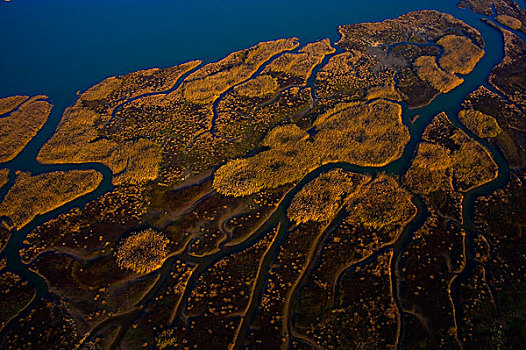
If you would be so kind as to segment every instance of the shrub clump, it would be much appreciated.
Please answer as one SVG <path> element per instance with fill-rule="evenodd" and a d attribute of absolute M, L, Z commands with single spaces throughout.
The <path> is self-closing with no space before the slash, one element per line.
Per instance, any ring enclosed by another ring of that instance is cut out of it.
<path fill-rule="evenodd" d="M 493 138 L 497 136 L 502 130 L 498 124 L 496 119 L 479 111 L 475 110 L 461 110 L 458 116 L 460 121 L 471 131 L 476 135 L 481 138 Z"/>
<path fill-rule="evenodd" d="M 131 270 L 140 274 L 151 272 L 159 268 L 162 264 L 167 254 L 167 247 L 169 240 L 162 234 L 150 228 L 134 234 L 125 239 L 116 254 L 117 265 L 123 269 Z"/>

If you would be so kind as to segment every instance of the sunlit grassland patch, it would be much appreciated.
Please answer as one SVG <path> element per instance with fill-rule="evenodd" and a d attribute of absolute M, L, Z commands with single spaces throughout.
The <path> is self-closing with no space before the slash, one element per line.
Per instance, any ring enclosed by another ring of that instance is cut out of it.
<path fill-rule="evenodd" d="M 15 158 L 24 148 L 38 132 L 42 127 L 46 121 L 51 111 L 52 105 L 46 101 L 47 96 L 35 96 L 24 103 L 17 109 L 12 111 L 8 116 L 0 118 L 0 162 L 7 162 Z M 16 108 L 16 104 L 5 102 L 5 110 Z M 8 100 L 12 102 L 19 103 L 24 96 L 19 97 L 15 96 L 16 98 Z"/>
<path fill-rule="evenodd" d="M 492 180 L 497 176 L 497 166 L 486 150 L 479 144 L 470 138 L 462 131 L 452 125 L 445 114 L 441 112 L 425 130 L 423 138 L 424 142 L 420 145 L 412 165 L 405 175 L 405 182 L 418 193 L 428 194 L 438 189 L 461 191 L 468 191 Z"/>
<path fill-rule="evenodd" d="M 27 224 L 38 215 L 51 211 L 75 199 L 96 189 L 102 180 L 102 174 L 93 170 L 82 171 L 78 170 L 63 172 L 56 172 L 48 173 L 32 176 L 28 173 L 21 172 L 17 172 L 17 178 L 13 186 L 8 192 L 4 200 L 0 205 L 0 216 L 8 216 L 12 224 L 7 225 L 19 229 Z"/>
<path fill-rule="evenodd" d="M 242 196 L 257 192 L 264 188 L 273 188 L 299 180 L 308 172 L 321 165 L 332 162 L 344 162 L 364 166 L 379 166 L 384 165 L 400 157 L 409 139 L 409 133 L 401 121 L 401 106 L 385 100 L 377 100 L 368 104 L 360 103 L 342 104 L 322 115 L 314 123 L 316 131 L 313 137 L 295 125 L 291 125 L 275 128 L 266 137 L 263 144 L 270 148 L 249 158 L 242 158 L 229 161 L 215 173 L 214 186 L 219 192 L 227 195 Z"/>
<path fill-rule="evenodd" d="M 0 98 L 0 115 L 7 113 L 12 111 L 22 103 L 28 99 L 28 96 L 14 95 L 16 96 L 10 96 L 2 98 Z"/>
<path fill-rule="evenodd" d="M 443 93 L 447 93 L 463 83 L 463 79 L 456 76 L 443 70 L 437 65 L 435 56 L 420 56 L 415 62 L 416 70 L 419 78 L 424 81 L 429 83 L 433 88 Z"/>
<path fill-rule="evenodd" d="M 448 35 L 441 38 L 437 43 L 444 48 L 444 53 L 439 59 L 439 65 L 447 71 L 453 74 L 457 73 L 464 74 L 469 74 L 484 55 L 484 50 L 472 43 L 470 39 L 464 36 L 452 35 Z"/>
<path fill-rule="evenodd" d="M 288 209 L 287 214 L 290 219 L 297 223 L 312 221 L 326 222 L 333 217 L 340 208 L 349 195 L 358 191 L 363 184 L 370 180 L 369 176 L 345 172 L 340 169 L 336 169 L 326 173 L 322 174 L 302 188 L 294 197 Z"/>

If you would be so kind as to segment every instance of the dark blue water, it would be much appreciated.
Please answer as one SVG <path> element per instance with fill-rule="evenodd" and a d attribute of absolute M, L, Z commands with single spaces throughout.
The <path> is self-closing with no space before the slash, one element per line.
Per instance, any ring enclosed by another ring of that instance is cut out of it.
<path fill-rule="evenodd" d="M 0 63 L 0 96 L 18 93 L 31 94 L 44 93 L 49 95 L 58 107 L 74 101 L 74 93 L 78 90 L 83 90 L 110 75 L 125 73 L 154 66 L 169 66 L 193 59 L 199 58 L 209 61 L 218 59 L 230 52 L 248 47 L 260 41 L 295 36 L 306 42 L 325 37 L 337 39 L 337 25 L 395 17 L 410 10 L 434 8 L 449 12 L 455 11 L 456 0 L 437 1 L 431 0 L 375 1 L 326 0 L 322 1 L 304 0 L 269 0 L 265 1 L 243 0 L 220 1 L 216 0 L 188 1 L 158 0 L 146 2 L 134 0 L 91 1 L 67 0 L 13 0 L 9 2 L 0 2 L 0 20 L 2 31 Z"/>
<path fill-rule="evenodd" d="M 393 18 L 412 10 L 435 9 L 453 14 L 478 25 L 478 17 L 456 8 L 456 0 L 437 1 L 433 0 L 403 0 L 399 1 L 373 0 L 364 1 L 336 0 L 315 1 L 311 0 L 269 0 L 265 1 L 243 0 L 220 1 L 216 0 L 189 1 L 157 0 L 148 2 L 135 0 L 90 1 L 70 0 L 15 0 L 4 2 L 0 0 L 0 24 L 2 31 L 0 50 L 0 97 L 15 94 L 47 94 L 55 107 L 50 120 L 36 138 L 18 158 L 15 167 L 38 171 L 34 159 L 41 146 L 53 133 L 64 108 L 74 103 L 76 91 L 82 91 L 109 76 L 123 74 L 145 68 L 170 66 L 194 59 L 213 61 L 221 58 L 233 51 L 248 47 L 260 41 L 296 36 L 304 43 L 327 37 L 338 40 L 337 25 Z"/>

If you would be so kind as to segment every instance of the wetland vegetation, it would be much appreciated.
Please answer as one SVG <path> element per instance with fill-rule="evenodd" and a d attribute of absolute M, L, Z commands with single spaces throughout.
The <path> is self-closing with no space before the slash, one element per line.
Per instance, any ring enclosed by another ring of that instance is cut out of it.
<path fill-rule="evenodd" d="M 72 171 L 65 172 L 56 172 L 48 173 L 32 176 L 28 173 L 21 172 L 17 172 L 17 177 L 14 184 L 9 190 L 0 204 L 0 215 L 10 219 L 4 223 L 19 230 L 39 214 L 43 214 L 96 189 L 102 180 L 102 175 L 95 171 Z"/>
<path fill-rule="evenodd" d="M 103 349 L 320 349 L 523 348 L 525 341 L 526 242 L 523 232 L 526 221 L 526 99 L 526 58 L 523 39 L 525 12 L 512 0 L 462 0 L 458 5 L 483 15 L 477 29 L 450 15 L 434 11 L 417 11 L 384 21 L 339 26 L 340 40 L 333 45 L 328 38 L 305 44 L 294 38 L 265 41 L 209 64 L 194 61 L 167 68 L 145 70 L 108 78 L 79 94 L 76 103 L 65 110 L 53 136 L 38 150 L 39 172 L 12 170 L 12 163 L 46 121 L 52 107 L 45 96 L 13 96 L 0 99 L 0 164 L 0 239 L 0 347 L 8 349 L 30 348 Z M 490 67 L 488 56 L 500 51 L 486 35 L 502 37 L 504 59 Z M 443 103 L 448 95 L 455 106 Z"/>
<path fill-rule="evenodd" d="M 29 99 L 25 96 L 13 96 L 0 99 L 0 114 L 5 114 L 0 116 L 0 163 L 5 163 L 15 158 L 24 148 L 43 126 L 49 116 L 52 107 L 50 103 L 46 101 L 47 96 L 35 96 Z"/>

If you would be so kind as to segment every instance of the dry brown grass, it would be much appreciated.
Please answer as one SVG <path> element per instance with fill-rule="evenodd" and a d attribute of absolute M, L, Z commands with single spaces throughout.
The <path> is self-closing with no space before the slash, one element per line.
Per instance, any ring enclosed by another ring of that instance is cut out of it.
<path fill-rule="evenodd" d="M 482 146 L 470 138 L 463 132 L 452 125 L 445 114 L 441 112 L 426 129 L 424 133 L 424 142 L 420 144 L 417 154 L 410 168 L 404 176 L 406 184 L 417 193 L 428 194 L 438 189 L 449 191 L 468 191 L 492 180 L 496 177 L 498 168 L 489 154 Z"/>
<path fill-rule="evenodd" d="M 38 155 L 38 160 L 43 163 L 73 163 L 96 162 L 103 162 L 115 173 L 122 171 L 124 165 L 117 167 L 116 163 L 125 163 L 125 159 L 120 162 L 111 159 L 117 157 L 112 157 L 114 150 L 118 148 L 117 142 L 107 139 L 103 139 L 97 140 L 97 131 L 94 126 L 99 115 L 95 112 L 83 107 L 81 102 L 77 101 L 76 105 L 65 110 L 56 132 L 50 140 L 43 146 Z"/>
<path fill-rule="evenodd" d="M 0 162 L 8 162 L 17 156 L 38 132 L 42 127 L 46 121 L 51 111 L 52 107 L 48 102 L 43 100 L 47 96 L 35 96 L 26 102 L 6 117 L 0 118 Z"/>
<path fill-rule="evenodd" d="M 126 183 L 136 184 L 155 179 L 159 176 L 161 164 L 161 148 L 166 140 L 166 136 L 175 126 L 172 118 L 162 111 L 162 116 L 152 117 L 152 109 L 158 112 L 163 106 L 167 94 L 161 93 L 170 88 L 184 74 L 198 65 L 201 61 L 192 61 L 170 68 L 142 70 L 119 77 L 109 78 L 93 87 L 80 96 L 75 105 L 66 110 L 55 134 L 42 148 L 37 158 L 41 163 L 77 163 L 96 162 L 104 164 L 110 168 L 115 177 L 113 181 L 118 185 Z M 128 104 L 112 118 L 112 112 L 117 105 L 129 98 L 150 92 L 162 92 L 156 95 L 140 98 Z M 185 118 L 187 113 L 181 113 Z"/>
<path fill-rule="evenodd" d="M 462 191 L 468 191 L 492 180 L 497 176 L 497 167 L 487 151 L 480 145 L 473 141 L 462 142 L 460 151 L 454 155 L 453 163 L 453 178 L 455 186 Z M 466 136 L 467 135 L 463 135 L 462 138 Z"/>
<path fill-rule="evenodd" d="M 378 47 L 384 49 L 389 45 L 406 41 L 420 43 L 433 42 L 452 31 L 460 32 L 471 38 L 476 42 L 481 44 L 483 41 L 482 37 L 478 31 L 451 15 L 432 10 L 424 10 L 411 12 L 394 19 L 388 19 L 381 22 L 365 23 L 339 26 L 339 31 L 341 35 L 341 39 L 336 43 L 342 48 L 349 51 L 353 49 L 362 50 L 369 47 Z"/>
<path fill-rule="evenodd" d="M 200 104 L 207 104 L 211 103 L 218 98 L 221 93 L 225 91 L 230 87 L 240 82 L 248 77 L 252 71 L 245 66 L 234 66 L 234 67 L 221 71 L 202 79 L 189 81 L 184 84 L 184 98 L 189 102 Z"/>
<path fill-rule="evenodd" d="M 461 0 L 458 6 L 469 8 L 476 12 L 481 13 L 489 17 L 498 14 L 495 18 L 499 23 L 515 30 L 520 30 L 526 34 L 526 11 L 523 5 L 520 1 L 510 0 Z"/>
<path fill-rule="evenodd" d="M 114 76 L 106 79 L 90 88 L 82 94 L 82 99 L 89 101 L 102 100 L 108 98 L 110 94 L 120 88 L 122 83 L 122 80 Z"/>
<path fill-rule="evenodd" d="M 343 204 L 348 195 L 356 192 L 364 183 L 369 181 L 371 177 L 363 175 L 345 172 L 340 169 L 337 169 L 321 175 L 303 187 L 294 197 L 288 209 L 287 214 L 290 219 L 298 224 L 309 221 L 326 222 L 334 216 Z"/>
<path fill-rule="evenodd" d="M 0 189 L 1 191 L 2 187 L 6 185 L 8 181 L 9 169 L 0 169 Z"/>
<path fill-rule="evenodd" d="M 393 85 L 384 85 L 382 86 L 374 86 L 368 89 L 366 93 L 365 100 L 381 99 L 385 99 L 395 101 L 401 101 L 402 99 L 400 94 Z"/>
<path fill-rule="evenodd" d="M 250 65 L 259 65 L 263 62 L 269 61 L 268 59 L 277 54 L 281 52 L 293 50 L 299 46 L 298 38 L 290 38 L 288 39 L 279 39 L 271 41 L 263 42 L 259 43 L 253 47 L 243 51 L 246 56 L 244 63 Z"/>
<path fill-rule="evenodd" d="M 232 53 L 222 60 L 205 66 L 189 76 L 182 85 L 182 90 L 184 99 L 189 102 L 199 104 L 207 104 L 211 103 L 232 86 L 236 85 L 249 78 L 259 67 L 273 56 L 282 52 L 291 50 L 297 47 L 298 43 L 296 38 L 291 38 L 265 42 L 262 42 L 248 49 Z"/>
<path fill-rule="evenodd" d="M 133 98 L 143 94 L 164 91 L 170 89 L 184 73 L 202 63 L 196 60 L 187 62 L 182 64 L 166 68 L 153 68 L 134 72 L 118 77 L 110 77 L 88 89 L 80 96 L 82 100 L 90 102 L 101 102 L 111 108 L 124 99 Z"/>
<path fill-rule="evenodd" d="M 393 178 L 387 175 L 381 174 L 373 181 L 352 195 L 346 206 L 349 214 L 346 220 L 350 222 L 358 224 L 370 229 L 378 230 L 392 226 L 404 226 L 416 213 L 416 208 L 411 201 L 411 196 L 409 192 L 400 187 L 399 183 Z"/>
<path fill-rule="evenodd" d="M 97 129 L 93 126 L 97 120 L 97 114 L 89 109 L 83 108 L 77 103 L 74 107 L 67 109 L 55 135 L 43 146 L 37 158 L 40 162 L 49 164 L 99 162 L 109 167 L 116 176 L 113 181 L 116 185 L 127 182 L 135 184 L 155 179 L 158 175 L 161 159 L 160 148 L 153 142 L 143 139 L 119 142 L 106 138 L 98 138 Z"/>
<path fill-rule="evenodd" d="M 499 127 L 494 129 L 498 132 L 496 137 L 487 139 L 494 145 L 499 148 L 512 168 L 522 168 L 526 163 L 526 155 L 524 151 L 526 124 L 526 118 L 519 108 L 510 101 L 484 87 L 480 87 L 469 95 L 463 104 L 464 110 L 471 110 L 480 111 L 484 115 L 494 118 L 496 123 L 484 117 L 481 123 L 489 126 L 488 130 L 493 130 L 493 124 Z M 479 122 L 476 118 L 472 121 L 462 119 L 469 119 L 459 114 L 459 118 L 472 132 L 477 133 L 477 129 Z M 489 136 L 495 133 L 490 132 Z"/>
<path fill-rule="evenodd" d="M 334 55 L 329 61 L 318 73 L 316 77 L 317 94 L 321 97 L 329 97 L 336 95 L 344 94 L 349 95 L 355 99 L 361 99 L 366 93 L 366 91 L 370 91 L 372 96 L 378 93 L 378 89 L 385 87 L 394 86 L 394 82 L 395 71 L 391 69 L 377 69 L 378 65 L 378 60 L 374 56 L 358 51 L 352 51 Z"/>
<path fill-rule="evenodd" d="M 168 253 L 167 247 L 169 240 L 162 234 L 150 228 L 136 233 L 126 238 L 119 248 L 116 254 L 117 265 L 123 269 L 131 270 L 139 274 L 148 273 L 157 269 L 161 266 Z"/>
<path fill-rule="evenodd" d="M 270 63 L 265 70 L 265 72 L 271 71 L 285 73 L 305 79 L 309 77 L 315 66 L 320 63 L 326 55 L 334 52 L 335 50 L 330 44 L 330 39 L 324 39 L 317 42 L 308 44 L 296 53 L 285 53 Z"/>
<path fill-rule="evenodd" d="M 17 95 L 15 96 L 11 96 L 3 98 L 0 98 L 0 115 L 10 112 L 13 110 L 23 102 L 27 100 L 29 96 L 23 96 Z"/>
<path fill-rule="evenodd" d="M 282 149 L 293 148 L 299 143 L 304 141 L 307 137 L 307 133 L 296 125 L 290 124 L 274 128 L 268 133 L 263 142 L 263 145 L 275 149 Z"/>
<path fill-rule="evenodd" d="M 284 184 L 296 181 L 301 178 L 303 174 L 320 164 L 314 149 L 310 146 L 310 142 L 306 141 L 309 134 L 295 126 L 277 127 L 271 131 L 265 140 L 264 144 L 277 146 L 262 152 L 252 157 L 230 160 L 216 171 L 213 184 L 217 191 L 225 195 L 238 196 L 243 196 L 255 193 L 265 188 L 276 188 Z"/>
<path fill-rule="evenodd" d="M 259 97 L 263 97 L 275 93 L 279 87 L 276 79 L 269 75 L 261 75 L 253 79 L 252 79 L 238 86 L 234 89 L 236 93 L 241 96 L 250 98 Z"/>
<path fill-rule="evenodd" d="M 449 35 L 440 39 L 437 43 L 444 48 L 444 52 L 439 61 L 440 66 L 447 71 L 453 74 L 457 73 L 464 74 L 469 74 L 484 55 L 484 50 L 476 45 L 468 38 L 464 36 L 453 35 Z"/>
<path fill-rule="evenodd" d="M 386 100 L 377 100 L 370 103 L 350 104 L 343 104 L 321 116 L 314 122 L 317 132 L 314 141 L 314 147 L 323 159 L 328 159 L 345 162 L 362 166 L 383 166 L 400 157 L 410 137 L 407 128 L 402 123 L 401 115 L 402 110 L 400 105 Z"/>
<path fill-rule="evenodd" d="M 123 173 L 114 177 L 113 182 L 115 185 L 126 184 L 139 184 L 147 181 L 156 179 L 159 175 L 161 160 L 161 151 L 159 146 L 147 140 L 141 139 L 135 142 L 130 143 L 124 148 L 120 149 L 121 152 L 126 153 L 124 157 L 127 157 L 127 166 Z"/>
<path fill-rule="evenodd" d="M 452 159 L 450 155 L 450 151 L 446 148 L 436 144 L 426 142 L 422 142 L 419 146 L 416 156 L 411 167 L 404 176 L 405 183 L 415 192 L 421 194 L 428 194 L 439 189 L 448 189 L 452 188 L 450 168 L 452 163 Z"/>
<path fill-rule="evenodd" d="M 524 54 L 526 48 L 526 44 L 521 38 L 510 31 L 497 26 L 500 31 L 504 40 L 504 56 L 502 60 L 498 65 L 494 67 L 489 76 L 488 80 L 492 87 L 500 94 L 511 102 L 515 103 L 521 109 L 526 110 L 526 76 L 524 73 L 526 69 L 526 62 Z M 526 23 L 526 12 L 524 22 Z M 490 24 L 491 22 L 486 22 Z"/>
<path fill-rule="evenodd" d="M 501 24 L 506 26 L 514 30 L 520 30 L 522 26 L 522 22 L 518 19 L 514 17 L 507 15 L 499 15 L 495 17 L 495 20 Z"/>
<path fill-rule="evenodd" d="M 315 123 L 317 133 L 312 137 L 294 125 L 274 128 L 267 136 L 263 143 L 271 148 L 250 158 L 230 160 L 215 172 L 214 186 L 218 192 L 226 195 L 241 196 L 252 194 L 266 188 L 273 188 L 299 180 L 308 172 L 323 164 L 334 162 L 345 162 L 365 166 L 382 166 L 400 157 L 409 139 L 409 133 L 401 121 L 401 105 L 383 100 L 378 100 L 369 104 L 359 103 L 341 104 L 318 118 Z"/>
<path fill-rule="evenodd" d="M 496 119 L 477 110 L 470 109 L 468 110 L 461 110 L 458 115 L 460 121 L 471 131 L 476 135 L 481 138 L 495 138 L 502 130 L 498 124 Z"/>
<path fill-rule="evenodd" d="M 53 210 L 75 199 L 96 189 L 102 180 L 102 174 L 93 170 L 82 171 L 76 170 L 65 172 L 56 172 L 48 173 L 32 176 L 28 173 L 21 172 L 17 172 L 17 177 L 14 185 L 8 192 L 4 200 L 0 205 L 0 216 L 6 216 L 10 218 L 14 228 L 20 229 L 37 216 Z"/>
<path fill-rule="evenodd" d="M 447 72 L 438 67 L 435 56 L 421 56 L 416 59 L 414 65 L 417 71 L 417 74 L 420 79 L 428 83 L 435 89 L 443 93 L 446 93 L 452 90 L 461 84 L 462 84 L 463 80 L 455 75 Z"/>
<path fill-rule="evenodd" d="M 437 170 L 449 168 L 451 164 L 450 154 L 450 150 L 440 145 L 432 143 L 426 142 L 422 142 L 419 146 L 418 151 L 418 155 L 413 162 L 417 166 L 431 170 Z"/>

